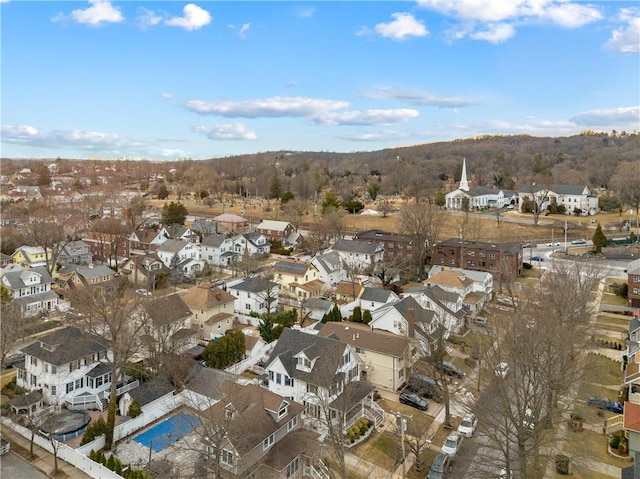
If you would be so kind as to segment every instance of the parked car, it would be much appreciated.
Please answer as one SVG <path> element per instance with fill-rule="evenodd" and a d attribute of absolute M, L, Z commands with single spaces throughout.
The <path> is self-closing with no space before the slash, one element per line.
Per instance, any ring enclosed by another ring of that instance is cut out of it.
<path fill-rule="evenodd" d="M 464 377 L 465 373 L 452 363 L 447 361 L 443 361 L 441 366 L 443 371 L 445 374 L 453 377 L 460 378 Z M 440 365 L 438 365 L 438 368 L 440 368 Z"/>
<path fill-rule="evenodd" d="M 495 369 L 495 375 L 499 377 L 504 378 L 508 375 L 509 367 L 508 363 L 504 362 L 499 362 Z"/>
<path fill-rule="evenodd" d="M 428 404 L 426 400 L 414 393 L 406 391 L 404 391 L 400 394 L 399 399 L 400 403 L 405 404 L 420 410 L 425 411 L 428 409 Z"/>
<path fill-rule="evenodd" d="M 474 414 L 468 412 L 463 418 L 461 422 L 458 427 L 457 431 L 461 434 L 466 437 L 471 437 L 476 429 L 478 421 Z"/>
<path fill-rule="evenodd" d="M 533 248 L 537 246 L 536 244 L 530 243 L 526 243 L 522 245 L 522 248 Z"/>
<path fill-rule="evenodd" d="M 590 396 L 587 400 L 587 405 L 595 407 L 601 409 L 610 411 L 619 414 L 623 414 L 623 406 L 607 398 L 594 396 Z"/>
<path fill-rule="evenodd" d="M 586 240 L 583 238 L 578 238 L 580 239 L 575 239 L 571 241 L 572 244 L 577 245 L 582 244 L 586 244 Z"/>
<path fill-rule="evenodd" d="M 432 399 L 437 402 L 442 402 L 443 398 L 443 392 L 439 385 L 431 378 L 425 375 L 417 373 L 410 373 L 406 387 L 409 391 L 426 398 Z"/>
<path fill-rule="evenodd" d="M 153 294 L 149 291 L 143 288 L 139 288 L 141 289 L 137 289 L 136 292 L 137 294 L 145 297 L 149 297 Z"/>
<path fill-rule="evenodd" d="M 560 242 L 555 241 L 557 242 L 552 242 L 546 243 L 546 246 L 550 247 L 555 246 L 560 246 Z"/>
<path fill-rule="evenodd" d="M 525 411 L 525 413 L 523 421 L 523 427 L 528 431 L 532 431 L 535 429 L 536 425 L 536 418 L 531 408 L 527 407 Z"/>
<path fill-rule="evenodd" d="M 427 479 L 443 479 L 446 471 L 450 465 L 451 458 L 446 454 L 440 453 L 437 454 L 432 463 L 427 476 Z"/>
<path fill-rule="evenodd" d="M 531 256 L 529 259 L 529 261 L 538 261 L 540 262 L 544 261 L 544 258 L 539 256 Z"/>
<path fill-rule="evenodd" d="M 463 436 L 458 432 L 456 431 L 449 434 L 445 440 L 442 446 L 442 452 L 452 457 L 456 455 L 460 448 L 463 440 Z"/>

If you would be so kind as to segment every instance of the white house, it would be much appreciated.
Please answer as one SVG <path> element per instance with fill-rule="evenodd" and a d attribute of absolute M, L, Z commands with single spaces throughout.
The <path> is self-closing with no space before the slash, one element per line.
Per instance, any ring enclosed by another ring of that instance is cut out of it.
<path fill-rule="evenodd" d="M 170 269 L 174 268 L 179 264 L 189 259 L 200 260 L 201 251 L 198 245 L 185 241 L 173 239 L 168 239 L 163 243 L 153 247 L 158 256 L 165 266 Z"/>
<path fill-rule="evenodd" d="M 52 283 L 52 279 L 45 267 L 41 266 L 33 267 L 26 269 L 18 265 L 13 265 L 0 269 L 0 283 L 10 292 L 13 302 L 19 305 L 24 316 L 29 316 L 40 312 L 49 311 L 53 311 L 58 303 L 58 296 L 55 292 L 51 290 Z"/>
<path fill-rule="evenodd" d="M 404 293 L 406 297 L 414 297 L 419 304 L 426 310 L 434 311 L 436 320 L 444 327 L 448 335 L 458 333 L 465 323 L 466 312 L 463 306 L 463 297 L 457 293 L 453 292 L 447 291 L 438 286 L 423 286 L 409 289 Z"/>
<path fill-rule="evenodd" d="M 233 238 L 223 234 L 210 234 L 203 239 L 200 245 L 201 249 L 201 258 L 211 266 L 228 267 L 232 265 L 241 258 L 241 252 L 240 247 L 236 250 Z"/>
<path fill-rule="evenodd" d="M 470 186 L 467 178 L 466 159 L 463 159 L 463 164 L 461 178 L 459 188 L 446 194 L 445 197 L 445 205 L 447 209 L 461 210 L 466 202 L 469 209 L 501 208 L 515 201 L 515 196 L 512 192 L 479 186 Z"/>
<path fill-rule="evenodd" d="M 227 291 L 236 298 L 234 302 L 234 308 L 236 312 L 248 315 L 253 312 L 261 315 L 268 312 L 275 313 L 277 309 L 278 302 L 279 284 L 260 277 L 253 278 L 248 278 L 235 282 L 228 282 Z"/>
<path fill-rule="evenodd" d="M 580 210 L 582 215 L 595 215 L 599 209 L 598 202 L 598 196 L 592 193 L 588 186 L 584 185 L 539 185 L 533 184 L 531 185 L 524 185 L 519 189 L 518 193 L 520 200 L 520 212 L 527 200 L 531 200 L 535 197 L 537 203 L 540 205 L 541 211 L 547 210 L 551 204 L 561 205 L 565 207 L 565 214 L 575 214 L 575 210 Z"/>
<path fill-rule="evenodd" d="M 329 286 L 335 286 L 347 279 L 347 274 L 345 269 L 344 269 L 340 255 L 337 251 L 330 251 L 330 252 L 315 255 L 311 262 L 318 271 L 317 275 L 318 279 L 322 281 Z"/>
<path fill-rule="evenodd" d="M 41 388 L 47 404 L 65 405 L 70 408 L 103 410 L 105 405 L 105 393 L 109 390 L 111 383 L 111 369 L 107 363 L 112 357 L 110 342 L 99 336 L 81 332 L 78 328 L 66 327 L 41 337 L 21 350 L 25 355 L 25 363 L 17 367 L 17 385 L 31 391 Z"/>
<path fill-rule="evenodd" d="M 368 242 L 340 239 L 335 242 L 331 250 L 338 253 L 344 268 L 354 270 L 358 272 L 363 272 L 371 270 L 379 263 L 383 260 L 384 248 L 375 242 Z"/>

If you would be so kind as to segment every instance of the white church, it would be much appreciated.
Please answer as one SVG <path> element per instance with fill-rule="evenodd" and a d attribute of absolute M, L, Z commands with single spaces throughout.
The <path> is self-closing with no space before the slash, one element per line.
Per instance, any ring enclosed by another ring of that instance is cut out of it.
<path fill-rule="evenodd" d="M 467 178 L 466 159 L 463 159 L 463 164 L 461 178 L 459 188 L 445 195 L 445 205 L 447 209 L 458 210 L 463 210 L 464 197 L 468 199 L 468 206 L 469 210 L 481 210 L 491 208 L 501 208 L 510 204 L 515 204 L 517 199 L 517 194 L 507 190 L 501 190 L 477 186 L 470 187 Z"/>

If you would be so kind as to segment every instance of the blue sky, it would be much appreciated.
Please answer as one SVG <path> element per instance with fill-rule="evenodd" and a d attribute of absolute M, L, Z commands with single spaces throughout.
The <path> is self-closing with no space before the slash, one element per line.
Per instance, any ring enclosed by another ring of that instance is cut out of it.
<path fill-rule="evenodd" d="M 640 10 L 636 1 L 484 0 L 354 1 L 334 2 L 262 1 L 138 2 L 134 1 L 42 2 L 0 0 L 1 30 L 2 157 L 127 158 L 169 159 L 214 157 L 283 149 L 309 151 L 366 151 L 491 134 L 572 135 L 586 129 L 598 131 L 638 131 L 640 127 Z"/>

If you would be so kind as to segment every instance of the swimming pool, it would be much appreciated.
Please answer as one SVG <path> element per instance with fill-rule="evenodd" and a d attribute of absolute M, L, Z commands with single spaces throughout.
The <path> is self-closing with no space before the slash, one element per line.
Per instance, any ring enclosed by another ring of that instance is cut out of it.
<path fill-rule="evenodd" d="M 150 447 L 153 451 L 158 452 L 168 447 L 195 429 L 198 420 L 192 416 L 185 413 L 179 413 L 171 416 L 148 430 L 134 437 L 134 440 L 146 447 Z"/>

